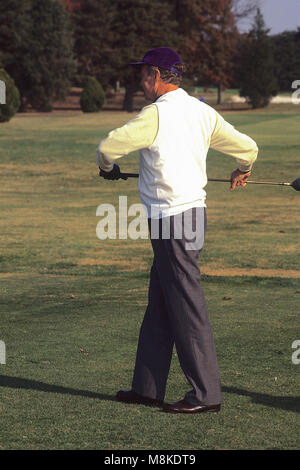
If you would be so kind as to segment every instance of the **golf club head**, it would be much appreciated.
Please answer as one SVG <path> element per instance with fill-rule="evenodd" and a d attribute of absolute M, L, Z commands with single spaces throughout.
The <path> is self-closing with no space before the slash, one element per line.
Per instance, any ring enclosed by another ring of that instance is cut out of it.
<path fill-rule="evenodd" d="M 300 178 L 298 178 L 294 180 L 291 184 L 291 185 L 296 191 L 300 191 Z"/>

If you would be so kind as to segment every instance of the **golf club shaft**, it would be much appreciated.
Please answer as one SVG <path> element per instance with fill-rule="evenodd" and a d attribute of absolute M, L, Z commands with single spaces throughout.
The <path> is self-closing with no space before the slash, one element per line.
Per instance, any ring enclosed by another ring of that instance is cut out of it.
<path fill-rule="evenodd" d="M 245 182 L 247 183 L 254 184 L 277 185 L 291 186 L 291 183 L 283 182 L 273 182 L 255 181 L 249 180 Z M 231 180 L 227 179 L 212 179 L 208 178 L 208 181 L 221 182 L 231 182 Z"/>
<path fill-rule="evenodd" d="M 269 182 L 247 180 L 247 184 L 259 184 L 272 185 L 276 185 L 291 186 L 291 183 L 281 182 Z M 232 181 L 229 179 L 216 179 L 208 178 L 208 181 L 215 182 L 225 182 L 229 183 Z M 140 174 L 136 173 L 122 173 L 123 176 L 128 177 L 134 177 L 138 178 Z"/>

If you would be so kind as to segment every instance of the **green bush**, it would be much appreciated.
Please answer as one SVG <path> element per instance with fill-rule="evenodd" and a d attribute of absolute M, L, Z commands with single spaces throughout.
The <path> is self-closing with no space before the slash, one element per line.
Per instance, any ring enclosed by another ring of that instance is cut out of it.
<path fill-rule="evenodd" d="M 104 103 L 105 99 L 105 94 L 103 89 L 100 83 L 93 77 L 89 77 L 87 80 L 80 97 L 80 105 L 83 112 L 98 112 L 102 107 Z"/>
<path fill-rule="evenodd" d="M 6 104 L 0 104 L 0 122 L 6 122 L 10 120 L 15 114 L 18 110 L 21 104 L 20 95 L 19 91 L 15 84 L 13 80 L 4 69 L 0 68 L 0 80 L 5 83 L 6 97 Z"/>

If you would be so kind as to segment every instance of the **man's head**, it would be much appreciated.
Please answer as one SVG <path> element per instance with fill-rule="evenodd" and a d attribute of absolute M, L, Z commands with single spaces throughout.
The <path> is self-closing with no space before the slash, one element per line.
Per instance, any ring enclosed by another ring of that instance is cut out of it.
<path fill-rule="evenodd" d="M 180 57 L 173 49 L 166 47 L 161 47 L 149 50 L 140 62 L 131 63 L 130 65 L 138 66 L 141 70 L 141 81 L 140 83 L 144 91 L 146 98 L 150 99 L 153 101 L 159 96 L 169 91 L 175 90 L 180 86 L 182 79 L 182 74 L 185 68 L 181 61 Z"/>

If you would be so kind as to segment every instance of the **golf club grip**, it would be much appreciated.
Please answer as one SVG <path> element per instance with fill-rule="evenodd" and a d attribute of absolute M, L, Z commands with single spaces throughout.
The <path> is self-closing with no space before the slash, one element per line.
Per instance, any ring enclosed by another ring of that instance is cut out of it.
<path fill-rule="evenodd" d="M 278 185 L 291 186 L 291 184 L 290 183 L 280 182 L 270 182 L 254 181 L 248 180 L 247 183 L 252 184 L 259 184 Z M 136 178 L 140 177 L 138 173 L 121 173 L 121 177 L 123 176 L 128 178 L 132 177 Z M 208 181 L 211 182 L 222 182 L 231 183 L 231 180 L 229 179 L 216 179 L 208 178 Z"/>

